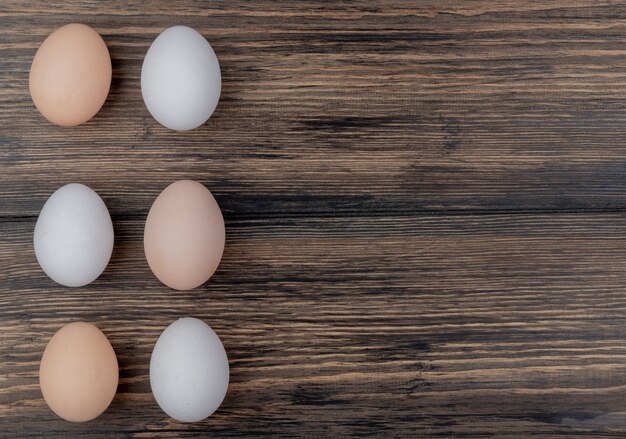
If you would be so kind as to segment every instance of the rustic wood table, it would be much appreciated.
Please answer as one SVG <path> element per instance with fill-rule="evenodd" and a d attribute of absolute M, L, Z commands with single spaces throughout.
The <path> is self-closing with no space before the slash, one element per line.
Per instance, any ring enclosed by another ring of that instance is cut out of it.
<path fill-rule="evenodd" d="M 129 1 L 1 1 L 0 8 L 0 435 L 10 437 L 125 436 L 129 437 L 204 436 L 332 437 L 369 435 L 382 437 L 556 435 L 579 433 L 598 435 L 626 434 L 626 3 L 611 1 L 361 1 L 347 2 Z M 183 293 L 168 289 L 153 276 L 143 256 L 143 225 L 152 201 L 170 182 L 185 178 L 201 181 L 213 192 L 223 210 L 227 229 L 226 253 L 215 276 L 201 288 Z M 211 42 L 221 63 L 224 90 L 217 111 L 204 127 L 185 133 L 170 132 L 151 118 L 142 101 L 139 80 L 143 56 L 158 33 L 175 23 L 193 26 Z M 37 47 L 55 28 L 70 22 L 82 22 L 102 33 L 114 62 L 111 94 L 98 116 L 80 127 L 65 129 L 50 125 L 34 108 L 28 92 L 29 67 Z M 181 316 L 195 316 L 208 322 L 222 338 L 230 358 L 231 384 L 225 401 L 217 413 L 199 424 L 181 424 L 165 416 L 152 397 L 148 380 L 150 354 L 159 333 Z M 70 181 L 87 184 L 102 196 L 112 214 L 116 235 L 113 258 L 101 278 L 86 287 L 71 289 L 54 284 L 38 267 L 32 247 L 33 228 L 43 203 L 54 190 Z M 71 424 L 56 417 L 45 405 L 38 386 L 38 364 L 47 341 L 64 324 L 81 319 L 97 324 L 110 339 L 120 363 L 120 384 L 114 401 L 104 415 L 86 424 Z"/>

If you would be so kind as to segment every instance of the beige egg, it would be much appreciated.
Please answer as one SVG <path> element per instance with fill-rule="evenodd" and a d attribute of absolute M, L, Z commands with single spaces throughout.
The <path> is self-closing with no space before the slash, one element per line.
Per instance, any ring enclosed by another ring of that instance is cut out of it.
<path fill-rule="evenodd" d="M 105 102 L 110 88 L 112 73 L 111 59 L 106 45 L 98 33 L 86 25 L 74 23 L 63 26 L 52 33 L 42 44 L 34 57 L 30 72 L 29 83 L 31 97 L 39 112 L 52 123 L 63 126 L 74 126 L 86 122 L 96 114 Z"/>
<path fill-rule="evenodd" d="M 107 338 L 96 326 L 83 322 L 75 322 L 62 327 L 51 339 L 47 345 L 41 361 L 39 376 L 40 386 L 44 399 L 53 412 L 63 419 L 74 422 L 82 422 L 94 419 L 106 410 L 115 395 L 118 383 L 119 371 L 115 353 Z"/>
<path fill-rule="evenodd" d="M 166 285 L 174 289 L 181 290 L 193 289 L 201 285 L 211 277 L 219 265 L 225 245 L 225 227 L 220 208 L 209 190 L 200 183 L 187 180 L 182 180 L 171 184 L 158 196 L 151 208 L 146 221 L 144 233 L 144 249 L 149 266 L 157 278 Z"/>

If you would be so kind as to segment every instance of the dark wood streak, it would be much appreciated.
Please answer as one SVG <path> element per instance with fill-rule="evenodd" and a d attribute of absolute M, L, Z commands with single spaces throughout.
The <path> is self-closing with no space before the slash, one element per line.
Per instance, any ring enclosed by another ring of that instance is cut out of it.
<path fill-rule="evenodd" d="M 626 255 L 624 214 L 626 210 L 626 4 L 618 1 L 372 1 L 336 2 L 138 1 L 120 2 L 7 0 L 0 5 L 0 437 L 173 437 L 177 436 L 322 437 L 361 436 L 396 437 L 622 436 L 626 431 L 626 321 Z M 159 283 L 149 270 L 142 251 L 142 229 L 151 202 L 167 184 L 182 177 L 200 180 L 214 193 L 224 212 L 228 235 L 224 260 L 212 280 L 197 290 L 175 293 Z M 152 119 L 143 105 L 139 85 L 141 62 L 150 43 L 162 29 L 175 24 L 190 24 L 208 38 L 219 56 L 223 77 L 223 95 L 217 111 L 205 127 L 186 133 L 169 132 Z M 112 56 L 114 78 L 108 102 L 92 121 L 71 130 L 46 123 L 33 107 L 28 92 L 28 70 L 37 47 L 52 30 L 73 20 L 90 24 L 103 35 Z M 198 424 L 180 424 L 163 415 L 151 396 L 148 375 L 149 355 L 160 332 L 175 319 L 189 314 L 206 320 L 221 336 L 230 358 L 232 381 L 226 401 L 214 416 Z M 38 267 L 31 244 L 35 220 L 46 198 L 59 186 L 74 181 L 88 184 L 102 195 L 115 221 L 116 245 L 110 265 L 98 280 L 85 288 L 69 289 L 53 284 Z M 77 319 L 95 323 L 106 333 L 118 355 L 121 377 L 118 393 L 110 408 L 94 422 L 76 425 L 57 419 L 45 405 L 38 387 L 38 364 L 47 341 L 59 327 Z"/>

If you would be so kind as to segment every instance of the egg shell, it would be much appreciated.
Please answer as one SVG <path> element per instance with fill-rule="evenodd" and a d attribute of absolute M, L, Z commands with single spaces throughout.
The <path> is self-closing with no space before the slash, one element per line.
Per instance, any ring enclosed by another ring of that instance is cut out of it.
<path fill-rule="evenodd" d="M 145 56 L 141 72 L 141 91 L 146 106 L 152 116 L 161 124 L 173 130 L 188 130 L 196 128 L 208 120 L 217 106 L 221 91 L 221 74 L 218 60 L 212 47 L 203 36 L 194 29 L 184 26 L 174 26 L 163 31 L 153 42 Z"/>
<path fill-rule="evenodd" d="M 100 110 L 108 95 L 111 82 L 112 70 L 110 55 L 106 45 L 100 35 L 93 29 L 83 24 L 74 23 L 63 26 L 52 33 L 42 44 L 36 53 L 31 66 L 29 80 L 30 94 L 35 105 L 41 114 L 52 123 L 63 126 L 74 126 L 88 121 Z"/>
<path fill-rule="evenodd" d="M 63 419 L 74 422 L 84 422 L 94 419 L 104 412 L 113 399 L 118 385 L 119 373 L 116 355 L 108 339 L 96 326 L 83 322 L 75 322 L 62 327 L 49 341 L 41 358 L 39 377 L 40 386 L 44 399 L 53 412 Z"/>
<path fill-rule="evenodd" d="M 167 415 L 181 422 L 197 422 L 213 414 L 221 404 L 227 392 L 229 381 L 229 368 L 227 355 L 222 343 L 216 333 L 204 322 L 195 318 L 183 318 L 174 322 L 163 331 L 156 343 L 150 360 L 150 382 L 153 394 L 158 404 Z"/>
<path fill-rule="evenodd" d="M 43 270 L 51 279 L 60 284 L 71 287 L 83 286 L 93 281 L 104 271 L 112 254 L 114 239 L 113 225 L 105 204 L 95 191 L 82 184 L 73 183 L 64 186 L 53 193 L 43 206 L 35 226 L 33 241 L 36 258 Z"/>
<path fill-rule="evenodd" d="M 157 197 L 150 210 L 146 221 L 144 233 L 144 249 L 149 266 L 157 278 L 166 285 L 176 290 L 186 290 L 195 288 L 201 285 L 211 277 L 219 265 L 225 245 L 225 229 L 224 222 L 219 206 L 209 190 L 200 183 L 188 180 L 181 180 L 171 184 Z"/>

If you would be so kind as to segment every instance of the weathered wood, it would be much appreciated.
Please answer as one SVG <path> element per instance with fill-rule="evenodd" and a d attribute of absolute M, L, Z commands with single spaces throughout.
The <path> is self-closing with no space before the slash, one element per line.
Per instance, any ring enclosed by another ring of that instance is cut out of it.
<path fill-rule="evenodd" d="M 353 4 L 256 2 L 252 4 L 159 1 L 128 5 L 73 2 L 48 3 L 39 10 L 27 2 L 8 3 L 0 17 L 0 133 L 1 139 L 0 213 L 4 215 L 34 215 L 52 189 L 67 181 L 85 181 L 113 199 L 115 209 L 145 212 L 155 192 L 177 177 L 199 178 L 223 196 L 224 209 L 235 214 L 314 214 L 409 213 L 449 209 L 510 211 L 626 208 L 621 174 L 626 167 L 624 103 L 626 99 L 626 58 L 623 52 L 626 9 L 620 2 L 474 2 L 358 2 Z M 109 46 L 115 68 L 111 96 L 98 116 L 86 125 L 68 130 L 50 125 L 34 110 L 27 89 L 28 69 L 36 48 L 50 31 L 67 21 L 86 21 L 101 32 Z M 151 41 L 160 30 L 176 22 L 195 26 L 212 42 L 222 64 L 224 91 L 216 114 L 203 129 L 183 134 L 167 131 L 151 118 L 142 103 L 139 84 L 141 61 Z"/>
<path fill-rule="evenodd" d="M 11 0 L 0 3 L 0 437 L 126 436 L 131 437 L 205 436 L 294 437 L 380 436 L 384 437 L 618 435 L 626 433 L 625 267 L 626 155 L 626 3 L 614 1 L 457 1 L 253 2 L 151 1 L 112 2 Z M 141 244 L 144 219 L 153 200 L 166 185 L 179 178 L 197 179 L 213 191 L 224 212 L 228 236 L 223 263 L 208 284 L 192 292 L 175 292 L 161 285 L 148 269 Z M 102 34 L 110 49 L 114 70 L 111 94 L 101 112 L 89 123 L 71 130 L 52 126 L 37 113 L 28 94 L 28 70 L 37 47 L 52 30 L 73 20 L 90 24 Z M 196 27 L 213 45 L 222 66 L 223 94 L 217 112 L 203 128 L 186 133 L 169 132 L 152 119 L 143 105 L 139 85 L 142 57 L 159 31 L 176 23 Z M 148 378 L 149 354 L 160 332 L 174 319 L 188 314 L 204 319 L 219 333 L 230 357 L 232 381 L 226 401 L 214 416 L 198 424 L 177 424 L 162 413 L 151 396 Z M 54 285 L 38 267 L 32 248 L 32 234 L 38 211 L 55 188 L 72 181 L 86 183 L 102 195 L 113 216 L 117 241 L 110 266 L 94 284 L 76 290 Z M 59 420 L 47 409 L 38 389 L 38 363 L 47 341 L 60 326 L 74 320 L 93 321 L 110 337 L 121 367 L 120 391 L 109 409 L 93 422 L 77 425 Z"/>
<path fill-rule="evenodd" d="M 34 221 L 1 223 L 0 260 L 4 267 L 1 298 L 3 382 L 0 397 L 2 414 L 24 434 L 81 432 L 154 434 L 205 431 L 220 435 L 325 436 L 364 434 L 388 435 L 485 433 L 553 434 L 576 431 L 595 421 L 602 428 L 626 429 L 622 394 L 626 377 L 623 317 L 626 307 L 623 291 L 626 282 L 623 216 L 619 215 L 571 215 L 534 215 L 235 220 L 228 221 L 228 247 L 220 269 L 206 286 L 190 292 L 176 292 L 163 287 L 149 272 L 140 242 L 144 218 L 116 219 L 117 243 L 112 262 L 101 278 L 86 288 L 69 289 L 53 284 L 38 268 L 30 244 Z M 232 383 L 225 405 L 206 422 L 187 426 L 168 420 L 151 398 L 147 374 L 150 352 L 160 331 L 179 315 L 194 315 L 209 322 L 223 339 L 231 361 Z M 37 363 L 49 337 L 61 325 L 78 318 L 97 323 L 110 338 L 122 366 L 119 394 L 104 416 L 81 427 L 56 419 L 41 399 L 37 384 Z M 618 417 L 606 425 L 598 415 Z"/>

